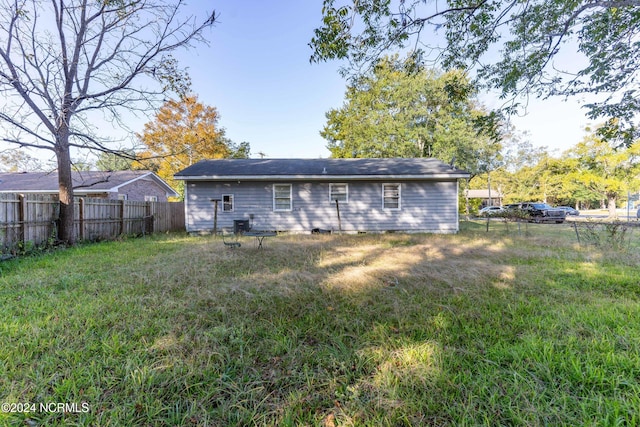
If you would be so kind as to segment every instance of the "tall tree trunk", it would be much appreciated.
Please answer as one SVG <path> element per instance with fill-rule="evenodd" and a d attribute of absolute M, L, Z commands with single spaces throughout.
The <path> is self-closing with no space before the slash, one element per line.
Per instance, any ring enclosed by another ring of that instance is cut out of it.
<path fill-rule="evenodd" d="M 616 201 L 617 200 L 616 195 L 609 194 L 608 196 L 607 194 L 609 217 L 612 218 L 617 218 Z"/>
<path fill-rule="evenodd" d="M 76 240 L 74 226 L 74 200 L 70 153 L 68 142 L 68 134 L 65 138 L 64 135 L 56 147 L 56 153 L 58 173 L 59 193 L 59 203 L 60 207 L 59 220 L 58 238 L 65 243 L 69 245 L 74 244 Z"/>

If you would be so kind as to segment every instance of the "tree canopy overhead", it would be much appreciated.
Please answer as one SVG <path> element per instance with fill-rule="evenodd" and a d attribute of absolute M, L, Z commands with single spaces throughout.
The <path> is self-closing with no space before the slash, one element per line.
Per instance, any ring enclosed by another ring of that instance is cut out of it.
<path fill-rule="evenodd" d="M 515 99 L 521 95 L 552 96 L 598 95 L 598 100 L 585 105 L 589 118 L 610 120 L 599 132 L 611 139 L 620 139 L 628 145 L 640 135 L 637 119 L 640 106 L 640 0 L 395 0 L 324 0 L 322 23 L 309 44 L 313 48 L 312 61 L 343 59 L 349 61 L 345 72 L 362 73 L 384 53 L 398 49 L 409 49 L 416 55 L 436 62 L 447 69 L 460 68 L 474 70 L 479 82 L 486 88 L 497 89 L 503 98 Z M 563 63 L 558 59 L 561 52 L 569 54 L 579 53 L 580 58 Z M 507 109 L 518 110 L 519 106 L 515 100 Z"/>
<path fill-rule="evenodd" d="M 328 142 L 327 148 L 331 151 L 333 157 L 341 158 L 360 157 L 435 157 L 446 162 L 456 159 L 456 163 L 473 173 L 483 168 L 480 164 L 482 156 L 496 154 L 500 148 L 499 142 L 491 138 L 483 126 L 487 113 L 477 106 L 474 88 L 465 74 L 459 71 L 440 72 L 422 67 L 411 58 L 399 61 L 397 56 L 381 58 L 369 73 L 356 79 L 348 86 L 344 106 L 326 112 L 327 122 L 321 134 Z"/>
<path fill-rule="evenodd" d="M 123 126 L 123 112 L 147 112 L 156 108 L 169 93 L 184 94 L 189 90 L 189 77 L 172 56 L 175 50 L 206 41 L 202 33 L 215 22 L 215 14 L 207 13 L 202 18 L 184 15 L 184 1 L 144 0 L 0 0 L 0 93 L 4 98 L 0 119 L 7 131 L 3 136 L 4 141 L 18 146 L 49 150 L 55 154 L 59 180 L 60 208 L 59 239 L 72 244 L 75 239 L 73 223 L 73 190 L 71 178 L 71 148 L 95 150 L 101 152 L 114 151 L 108 134 L 101 133 L 93 119 L 97 116 Z"/>

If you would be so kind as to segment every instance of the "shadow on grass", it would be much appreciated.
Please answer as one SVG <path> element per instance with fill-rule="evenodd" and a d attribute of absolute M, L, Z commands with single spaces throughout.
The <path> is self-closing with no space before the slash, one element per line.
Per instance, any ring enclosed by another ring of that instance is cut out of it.
<path fill-rule="evenodd" d="M 516 425 L 608 423 L 603 417 L 633 422 L 631 409 L 638 407 L 639 329 L 632 320 L 638 316 L 637 266 L 633 271 L 599 253 L 580 251 L 568 242 L 549 244 L 547 238 L 483 237 L 471 230 L 455 235 L 278 236 L 261 251 L 243 243 L 242 250 L 227 250 L 218 238 L 153 238 L 137 242 L 109 243 L 89 251 L 68 252 L 40 267 L 37 260 L 16 262 L 16 273 L 2 276 L 2 337 L 8 344 L 0 359 L 7 374 L 1 381 L 2 401 L 35 401 L 89 402 L 89 413 L 0 414 L 19 424 L 28 418 L 49 425 L 72 423 L 87 425 L 443 425 L 511 424 Z"/>

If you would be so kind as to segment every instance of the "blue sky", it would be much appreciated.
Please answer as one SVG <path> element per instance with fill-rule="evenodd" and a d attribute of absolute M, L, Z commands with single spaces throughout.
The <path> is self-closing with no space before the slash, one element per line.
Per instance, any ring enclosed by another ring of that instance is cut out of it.
<path fill-rule="evenodd" d="M 227 0 L 213 3 L 219 22 L 207 34 L 211 42 L 209 46 L 201 46 L 189 52 L 187 56 L 180 55 L 182 64 L 189 67 L 193 88 L 200 102 L 216 107 L 221 116 L 220 123 L 234 142 L 249 141 L 254 155 L 261 151 L 269 157 L 328 157 L 329 153 L 319 133 L 325 122 L 325 112 L 342 104 L 346 85 L 338 73 L 338 63 L 309 64 L 310 50 L 308 44 L 321 17 L 322 1 L 287 0 L 275 2 Z M 212 2 L 203 1 L 210 9 Z"/>
<path fill-rule="evenodd" d="M 316 158 L 330 156 L 325 140 L 318 135 L 326 122 L 325 113 L 332 108 L 338 108 L 343 104 L 346 82 L 338 73 L 339 62 L 312 64 L 308 61 L 312 50 L 307 46 L 313 35 L 313 31 L 321 22 L 322 0 L 281 0 L 275 1 L 253 0 L 191 0 L 188 8 L 197 13 L 215 9 L 218 23 L 205 33 L 210 45 L 199 45 L 186 52 L 175 54 L 182 66 L 187 67 L 193 83 L 192 89 L 202 103 L 216 108 L 221 116 L 220 125 L 226 129 L 227 137 L 237 143 L 245 141 L 250 142 L 253 158 L 262 153 L 271 158 Z M 530 133 L 528 139 L 536 146 L 546 146 L 558 153 L 578 143 L 584 135 L 583 129 L 588 122 L 574 100 L 565 102 L 556 99 L 544 101 L 531 100 L 527 116 L 512 118 L 517 130 Z M 130 117 L 128 121 L 132 132 L 142 132 L 146 119 Z M 480 98 L 488 107 L 498 107 L 499 103 L 486 94 Z M 108 125 L 101 129 L 114 135 L 120 133 Z"/>
<path fill-rule="evenodd" d="M 321 22 L 322 0 L 287 0 L 275 2 L 226 0 L 217 2 L 201 1 L 209 10 L 212 6 L 219 17 L 219 23 L 207 34 L 211 42 L 209 46 L 200 46 L 181 58 L 182 64 L 188 66 L 193 82 L 193 89 L 201 102 L 216 107 L 221 115 L 220 123 L 234 142 L 249 141 L 254 158 L 260 151 L 270 157 L 329 157 L 326 142 L 319 134 L 326 121 L 325 114 L 329 109 L 340 107 L 343 103 L 346 83 L 338 74 L 339 63 L 309 64 L 311 51 L 308 45 L 314 30 Z M 578 143 L 584 135 L 583 127 L 589 123 L 575 100 L 552 99 L 544 101 L 530 100 L 527 116 L 512 118 L 517 130 L 529 133 L 529 139 L 535 146 L 547 146 L 551 150 L 564 150 Z M 498 101 L 486 95 L 481 100 L 491 107 L 499 105 Z"/>

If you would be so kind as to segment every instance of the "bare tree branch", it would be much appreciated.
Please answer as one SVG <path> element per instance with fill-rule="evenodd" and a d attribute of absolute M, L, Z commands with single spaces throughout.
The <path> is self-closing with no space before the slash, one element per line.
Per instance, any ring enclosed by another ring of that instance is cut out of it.
<path fill-rule="evenodd" d="M 121 123 L 121 114 L 128 111 L 147 112 L 164 100 L 167 92 L 183 93 L 189 86 L 189 77 L 171 56 L 175 50 L 188 47 L 197 42 L 207 42 L 202 33 L 215 23 L 215 13 L 207 14 L 203 19 L 182 15 L 185 3 L 181 0 L 102 0 L 98 1 L 88 0 L 0 0 L 0 93 L 5 96 L 6 102 L 0 111 L 0 118 L 10 129 L 4 141 L 18 146 L 52 150 L 56 153 L 60 189 L 62 236 L 64 241 L 73 242 L 73 190 L 71 182 L 71 148 L 121 154 L 125 151 L 112 148 L 113 139 L 107 134 L 100 134 L 92 119 L 94 113 L 101 112 L 114 123 Z"/>

